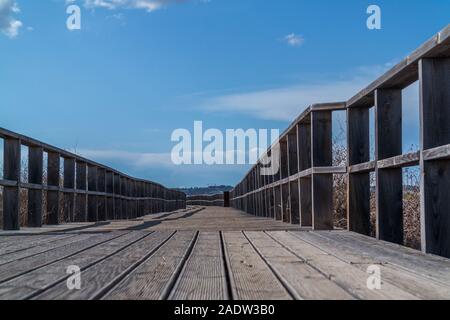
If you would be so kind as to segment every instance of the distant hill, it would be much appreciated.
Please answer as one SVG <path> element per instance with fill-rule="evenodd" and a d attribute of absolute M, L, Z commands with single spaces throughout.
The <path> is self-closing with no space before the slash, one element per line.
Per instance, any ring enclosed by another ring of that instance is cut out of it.
<path fill-rule="evenodd" d="M 199 187 L 187 188 L 178 188 L 179 191 L 183 192 L 189 196 L 196 195 L 213 195 L 222 193 L 226 191 L 230 191 L 234 188 L 231 186 L 226 186 L 222 185 L 220 186 Z"/>

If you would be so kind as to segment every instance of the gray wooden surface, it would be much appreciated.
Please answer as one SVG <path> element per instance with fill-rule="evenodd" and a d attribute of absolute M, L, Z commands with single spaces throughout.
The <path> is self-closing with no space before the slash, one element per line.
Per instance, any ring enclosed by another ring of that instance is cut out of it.
<path fill-rule="evenodd" d="M 178 212 L 146 216 L 137 219 L 100 224 L 87 224 L 77 229 L 61 228 L 50 231 L 44 227 L 45 233 L 11 235 L 6 232 L 0 233 L 0 299 L 52 299 L 75 300 L 102 299 L 112 300 L 147 299 L 203 300 L 222 299 L 244 300 L 341 299 L 345 300 L 364 299 L 450 299 L 450 260 L 346 231 L 313 231 L 309 229 L 285 225 L 272 219 L 254 217 L 230 208 L 209 207 L 205 209 L 193 207 Z M 67 268 L 74 265 L 81 268 L 81 290 L 69 290 Z M 377 266 L 381 273 L 381 290 L 371 290 L 366 286 L 369 275 L 367 268 Z"/>

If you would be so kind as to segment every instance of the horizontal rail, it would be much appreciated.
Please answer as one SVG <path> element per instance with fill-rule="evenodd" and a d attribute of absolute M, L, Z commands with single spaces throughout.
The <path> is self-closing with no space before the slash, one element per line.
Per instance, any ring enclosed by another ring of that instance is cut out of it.
<path fill-rule="evenodd" d="M 212 206 L 221 206 L 221 207 L 225 206 L 224 194 L 222 192 L 221 194 L 209 195 L 196 195 L 188 196 L 186 200 L 187 205 L 193 205 Z"/>

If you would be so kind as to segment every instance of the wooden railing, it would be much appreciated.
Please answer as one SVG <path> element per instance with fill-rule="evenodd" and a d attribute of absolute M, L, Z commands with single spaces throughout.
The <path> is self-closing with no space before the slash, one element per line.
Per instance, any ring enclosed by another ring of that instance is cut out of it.
<path fill-rule="evenodd" d="M 224 207 L 224 195 L 222 192 L 221 194 L 211 195 L 198 195 L 188 196 L 187 199 L 187 205 L 206 206 L 215 206 Z"/>
<path fill-rule="evenodd" d="M 61 149 L 49 145 L 28 137 L 0 128 L 0 138 L 3 139 L 4 149 L 3 177 L 0 181 L 0 186 L 3 186 L 3 230 L 16 230 L 20 229 L 19 216 L 25 205 L 27 226 L 32 227 L 39 227 L 43 224 L 57 224 L 61 222 L 93 222 L 120 219 L 130 219 L 153 213 L 178 210 L 186 207 L 186 194 L 174 190 L 168 189 L 161 185 L 150 181 L 136 179 L 110 168 Z M 27 178 L 25 183 L 21 177 L 21 154 L 22 146 L 28 147 Z M 21 201 L 19 194 L 21 188 L 29 191 L 26 201 Z M 44 153 L 47 154 L 46 175 L 44 168 Z"/>
<path fill-rule="evenodd" d="M 420 192 L 421 210 L 421 245 L 424 252 L 450 257 L 450 25 L 440 32 L 382 76 L 345 103 L 316 104 L 307 108 L 281 136 L 279 146 L 280 170 L 270 175 L 261 175 L 262 161 L 257 163 L 231 193 L 231 206 L 255 215 L 263 216 L 311 227 L 316 230 L 333 230 L 333 174 L 347 174 L 347 196 L 348 230 L 370 235 L 370 205 L 371 189 L 375 189 L 376 199 L 376 235 L 378 239 L 403 244 L 403 188 L 402 167 L 420 166 L 421 178 Z M 420 92 L 420 151 L 403 155 L 402 144 L 402 90 L 419 80 Z M 332 167 L 332 112 L 345 109 L 347 116 L 347 165 L 342 167 Z M 370 108 L 375 108 L 375 159 L 371 160 L 370 153 L 369 112 Z M 371 186 L 370 172 L 375 172 L 376 184 Z M 272 145 L 265 155 L 270 156 L 276 145 Z"/>

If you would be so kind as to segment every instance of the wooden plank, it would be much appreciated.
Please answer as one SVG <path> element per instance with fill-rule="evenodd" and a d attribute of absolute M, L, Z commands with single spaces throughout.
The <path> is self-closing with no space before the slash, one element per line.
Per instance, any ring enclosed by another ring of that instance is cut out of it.
<path fill-rule="evenodd" d="M 134 300 L 151 300 L 166 299 L 182 267 L 187 255 L 192 247 L 196 233 L 191 232 L 177 232 L 164 246 L 132 272 L 128 275 L 107 294 L 101 299 L 108 300 L 123 300 L 127 299 Z"/>
<path fill-rule="evenodd" d="M 333 175 L 327 174 L 321 174 L 319 175 L 313 175 L 312 179 L 312 226 L 314 230 L 333 230 L 333 214 L 334 210 L 333 201 Z"/>
<path fill-rule="evenodd" d="M 94 222 L 98 221 L 98 207 L 97 196 L 93 195 L 88 195 L 88 197 L 87 202 L 88 200 L 87 208 L 88 206 L 87 218 L 89 222 Z M 88 166 L 88 191 L 98 191 L 98 179 L 97 172 L 98 168 L 95 166 Z"/>
<path fill-rule="evenodd" d="M 225 232 L 223 235 L 225 254 L 228 261 L 230 284 L 232 292 L 232 298 L 235 300 L 287 300 L 292 298 L 286 290 L 274 275 L 269 268 L 253 248 L 242 232 Z"/>
<path fill-rule="evenodd" d="M 97 202 L 98 210 L 97 208 L 98 216 L 98 221 L 105 221 L 107 220 L 106 211 L 106 196 L 98 196 L 97 198 Z M 104 193 L 106 193 L 106 173 L 105 169 L 99 168 L 97 171 L 97 191 Z"/>
<path fill-rule="evenodd" d="M 78 193 L 75 197 L 75 215 L 74 220 L 77 222 L 83 222 L 87 221 L 87 195 Z M 77 161 L 76 166 L 76 186 L 78 190 L 87 191 L 87 165 L 85 162 L 81 162 Z"/>
<path fill-rule="evenodd" d="M 282 201 L 281 190 L 281 186 L 279 186 L 274 188 L 275 196 L 275 218 L 277 221 L 281 221 L 282 219 L 283 212 L 282 207 Z"/>
<path fill-rule="evenodd" d="M 20 140 L 12 139 L 4 139 L 3 166 L 3 179 L 18 182 L 20 181 L 21 149 L 21 144 Z M 19 190 L 18 186 L 4 186 L 3 191 L 3 230 L 19 230 L 20 227 L 19 222 L 19 212 L 20 208 L 19 197 Z"/>
<path fill-rule="evenodd" d="M 298 128 L 297 132 L 298 140 L 299 164 L 298 166 L 299 170 L 297 171 L 301 172 L 311 168 L 311 124 L 299 124 L 297 128 Z"/>
<path fill-rule="evenodd" d="M 284 179 L 288 177 L 289 176 L 288 171 L 288 153 L 287 149 L 288 149 L 286 140 L 281 140 L 280 143 L 280 169 L 281 179 Z"/>
<path fill-rule="evenodd" d="M 333 229 L 333 177 L 329 170 L 332 166 L 332 111 L 313 111 L 311 118 L 312 124 L 311 128 L 312 150 L 312 167 L 313 167 L 311 192 L 312 202 L 312 225 L 313 229 L 324 230 L 329 230 Z M 325 167 L 321 173 L 319 167 Z M 320 175 L 315 173 L 320 171 Z"/>
<path fill-rule="evenodd" d="M 397 169 L 377 169 L 376 174 L 377 178 L 376 189 L 376 235 L 378 239 L 400 244 L 403 244 L 404 240 L 403 215 L 403 173 L 401 168 Z"/>
<path fill-rule="evenodd" d="M 423 159 L 425 161 L 435 160 L 444 159 L 450 159 L 450 144 L 447 144 L 447 145 L 427 150 L 422 151 Z"/>
<path fill-rule="evenodd" d="M 86 300 L 99 299 L 116 284 L 158 250 L 174 233 L 172 232 L 157 232 L 152 233 L 121 251 L 83 271 L 82 276 L 83 284 L 80 290 L 68 290 L 65 281 L 59 284 L 50 288 L 34 298 L 40 300 Z"/>
<path fill-rule="evenodd" d="M 355 233 L 325 233 L 320 234 L 326 237 L 344 244 L 355 250 L 363 250 L 367 254 L 381 260 L 382 262 L 402 268 L 410 272 L 426 277 L 446 285 L 450 285 L 450 260 L 436 256 L 426 255 L 418 251 L 392 243 L 381 241 Z"/>
<path fill-rule="evenodd" d="M 397 156 L 402 154 L 402 89 L 377 89 L 375 92 L 375 109 L 376 151 L 375 150 L 377 160 L 381 160 Z"/>
<path fill-rule="evenodd" d="M 371 231 L 370 224 L 370 173 L 359 173 L 357 174 L 349 174 L 348 178 L 347 195 L 348 210 L 347 214 L 348 218 L 348 227 L 349 231 L 353 231 L 361 234 L 370 235 Z"/>
<path fill-rule="evenodd" d="M 353 266 L 298 238 L 289 233 L 283 232 L 271 232 L 270 235 L 292 253 L 306 262 L 311 266 L 333 281 L 357 299 L 372 300 L 401 300 L 405 299 L 410 300 L 416 300 L 417 297 L 395 286 L 388 283 L 384 283 L 381 290 L 370 290 L 367 285 L 368 274 Z"/>
<path fill-rule="evenodd" d="M 422 179 L 421 184 L 421 194 L 422 248 L 424 252 L 435 254 L 450 258 L 450 214 L 450 204 L 449 200 L 450 194 L 450 159 L 443 159 L 434 161 L 422 161 L 421 166 Z M 420 101 L 421 123 L 421 149 L 426 150 L 450 144 L 450 112 L 449 108 L 450 102 L 450 57 L 440 59 L 424 59 L 419 62 L 420 74 Z"/>
<path fill-rule="evenodd" d="M 290 209 L 290 198 L 289 187 L 289 183 L 286 183 L 281 186 L 282 196 L 282 208 L 283 216 L 282 221 L 286 223 L 290 223 L 290 214 L 291 216 Z"/>
<path fill-rule="evenodd" d="M 48 152 L 47 173 L 47 185 L 50 187 L 60 187 L 60 153 Z M 47 219 L 46 224 L 53 225 L 57 225 L 60 221 L 59 213 L 60 211 L 60 191 L 53 191 L 47 190 Z"/>
<path fill-rule="evenodd" d="M 61 260 L 49 264 L 42 268 L 29 272 L 7 282 L 0 284 L 0 299 L 12 299 L 16 300 L 23 299 L 31 299 L 48 289 L 67 279 L 68 276 L 67 271 L 68 266 L 78 266 L 82 271 L 104 260 L 117 253 L 146 236 L 148 233 L 137 232 L 133 232 L 99 243 L 93 247 Z"/>
<path fill-rule="evenodd" d="M 28 217 L 27 221 L 29 227 L 42 227 L 43 203 L 43 194 L 42 190 L 38 190 L 28 189 Z M 28 152 L 28 183 L 37 184 L 42 185 L 43 179 L 43 149 L 39 147 L 29 147 Z"/>
<path fill-rule="evenodd" d="M 376 226 L 377 239 L 403 244 L 403 174 L 401 168 L 388 169 L 376 168 Z M 375 121 L 376 139 L 375 143 L 376 147 L 375 156 L 376 160 L 381 160 L 398 156 L 402 154 L 402 89 L 394 88 L 396 89 L 377 89 L 375 92 Z"/>
<path fill-rule="evenodd" d="M 289 176 L 291 176 L 297 173 L 298 171 L 298 165 L 299 161 L 298 156 L 298 149 L 297 132 L 297 128 L 295 128 L 287 137 L 288 145 L 289 167 Z"/>
<path fill-rule="evenodd" d="M 224 266 L 223 255 L 220 236 L 218 232 L 201 232 L 198 237 L 197 241 L 169 297 L 172 300 L 228 300 L 229 296 L 227 290 L 226 275 Z"/>
<path fill-rule="evenodd" d="M 290 211 L 291 215 L 290 220 L 291 224 L 294 224 L 299 225 L 300 223 L 300 205 L 299 198 L 300 194 L 299 185 L 299 180 L 297 179 L 298 180 L 291 181 L 289 186 L 290 198 Z"/>
<path fill-rule="evenodd" d="M 312 123 L 311 127 L 312 143 L 312 167 L 332 167 L 332 111 L 316 111 L 312 113 Z"/>
<path fill-rule="evenodd" d="M 300 226 L 305 227 L 311 227 L 312 225 L 312 185 L 311 178 L 299 178 L 300 184 Z"/>
<path fill-rule="evenodd" d="M 75 159 L 71 158 L 64 158 L 64 188 L 69 189 L 75 189 L 75 173 L 76 163 Z M 75 221 L 75 192 L 65 192 L 63 195 L 64 202 L 63 211 L 63 217 L 65 222 L 71 222 Z"/>
<path fill-rule="evenodd" d="M 422 179 L 423 179 L 421 191 L 422 201 L 422 239 L 423 249 L 426 253 L 430 253 L 450 258 L 450 179 L 450 160 L 435 160 L 424 162 L 422 168 Z"/>
<path fill-rule="evenodd" d="M 126 234 L 126 232 L 119 232 L 117 233 L 112 233 L 97 235 L 93 237 L 85 236 L 83 234 L 83 239 L 80 241 L 75 241 L 62 247 L 17 261 L 14 261 L 0 266 L 0 283 L 4 282 L 30 272 L 48 265 L 54 262 L 65 258 L 83 251 L 98 244 Z"/>
<path fill-rule="evenodd" d="M 35 255 L 46 252 L 65 245 L 75 242 L 75 235 L 71 234 L 65 234 L 63 235 L 54 235 L 49 238 L 44 239 L 44 241 L 34 241 L 30 243 L 26 243 L 27 247 L 21 249 L 17 249 L 21 247 L 14 247 L 14 251 L 10 252 L 5 251 L 1 250 L 2 254 L 0 256 L 0 265 L 1 265 Z M 17 241 L 21 241 L 18 238 Z"/>
<path fill-rule="evenodd" d="M 296 299 L 313 300 L 350 300 L 355 298 L 328 278 L 309 265 L 305 260 L 301 259 L 287 250 L 273 239 L 263 232 L 244 232 L 249 240 L 266 262 L 270 265 L 272 269 L 285 286 L 289 288 L 293 295 Z"/>
<path fill-rule="evenodd" d="M 311 110 L 314 111 L 332 111 L 345 110 L 346 108 L 346 102 L 334 102 L 330 103 L 324 103 L 314 104 L 310 106 Z"/>
<path fill-rule="evenodd" d="M 348 176 L 347 194 L 348 212 L 348 226 L 349 230 L 365 234 L 370 234 L 370 173 L 359 173 L 355 174 L 351 173 Z M 370 158 L 369 123 L 369 108 L 350 108 L 347 113 L 347 123 L 348 155 L 348 166 L 352 166 L 369 162 Z"/>
<path fill-rule="evenodd" d="M 4 236 L 0 237 L 0 256 L 1 256 L 28 249 L 52 241 L 56 238 L 57 239 L 66 237 L 75 236 L 73 234 L 63 235 L 42 235 L 36 234 L 38 235 L 30 235 L 8 236 Z"/>
<path fill-rule="evenodd" d="M 347 114 L 348 150 L 348 165 L 351 166 L 363 163 L 367 163 L 370 159 L 370 155 L 369 124 L 369 108 L 353 108 L 348 110 Z"/>
<path fill-rule="evenodd" d="M 377 167 L 381 169 L 385 169 L 398 168 L 413 166 L 419 165 L 420 159 L 420 151 L 417 152 L 409 153 L 381 160 L 377 162 Z"/>
<path fill-rule="evenodd" d="M 344 261 L 358 268 L 364 272 L 371 266 L 377 265 L 380 269 L 381 280 L 392 284 L 408 292 L 412 293 L 420 299 L 450 299 L 450 287 L 406 270 L 387 263 L 383 263 L 383 260 L 375 256 L 368 255 L 365 251 L 366 246 L 362 246 L 358 249 L 350 247 L 338 241 L 324 237 L 321 232 L 292 232 L 293 235 Z"/>
<path fill-rule="evenodd" d="M 420 95 L 421 129 L 422 130 L 421 141 L 422 149 L 426 150 L 450 144 L 450 129 L 448 124 L 450 123 L 450 111 L 448 107 L 450 100 L 450 57 L 443 59 L 422 59 L 419 64 L 420 70 Z"/>
<path fill-rule="evenodd" d="M 348 173 L 362 173 L 374 171 L 376 166 L 376 161 L 371 161 L 363 163 L 354 165 L 348 167 Z"/>

